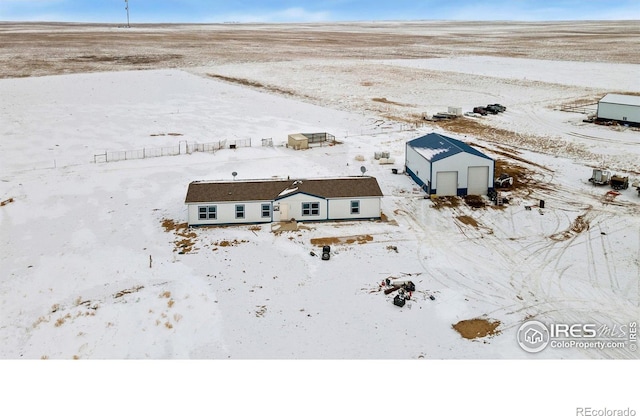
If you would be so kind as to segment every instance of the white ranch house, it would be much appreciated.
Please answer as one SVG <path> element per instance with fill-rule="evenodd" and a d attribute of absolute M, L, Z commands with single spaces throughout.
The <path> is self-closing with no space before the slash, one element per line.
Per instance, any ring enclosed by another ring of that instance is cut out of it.
<path fill-rule="evenodd" d="M 470 146 L 462 141 L 435 133 L 431 133 L 424 136 L 411 140 L 406 143 L 405 169 L 415 182 L 419 185 L 430 195 L 444 196 L 485 195 L 494 187 L 494 173 L 495 163 L 493 159 Z"/>
<path fill-rule="evenodd" d="M 352 220 L 375 219 L 381 218 L 381 199 L 383 195 L 376 178 L 365 176 L 325 179 L 269 180 L 235 181 L 198 181 L 190 183 L 185 200 L 188 210 L 188 226 L 195 226 L 266 223 L 295 220 L 300 221 Z"/>

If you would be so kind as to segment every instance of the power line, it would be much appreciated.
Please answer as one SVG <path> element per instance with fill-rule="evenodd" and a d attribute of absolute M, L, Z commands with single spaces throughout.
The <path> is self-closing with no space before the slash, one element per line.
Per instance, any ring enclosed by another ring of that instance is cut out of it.
<path fill-rule="evenodd" d="M 129 7 L 128 0 L 125 0 L 125 7 L 127 14 L 127 28 L 130 28 L 129 13 Z"/>

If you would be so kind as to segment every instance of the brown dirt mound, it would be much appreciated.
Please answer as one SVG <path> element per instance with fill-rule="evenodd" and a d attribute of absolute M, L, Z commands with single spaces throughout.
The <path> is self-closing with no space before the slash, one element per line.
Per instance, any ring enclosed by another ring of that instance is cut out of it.
<path fill-rule="evenodd" d="M 458 207 L 460 204 L 461 198 L 452 196 L 447 196 L 443 197 L 433 197 L 431 198 L 433 205 L 433 207 L 437 209 Z"/>
<path fill-rule="evenodd" d="M 481 196 L 477 195 L 467 195 L 463 198 L 465 202 L 465 203 L 472 208 L 482 208 L 486 207 L 486 205 L 485 201 Z"/>
<path fill-rule="evenodd" d="M 469 216 L 463 215 L 455 217 L 457 220 L 464 224 L 472 226 L 476 228 L 478 228 L 479 225 L 477 221 L 473 218 Z"/>
<path fill-rule="evenodd" d="M 463 320 L 451 326 L 462 336 L 467 339 L 473 339 L 496 335 L 501 332 L 496 328 L 502 323 L 499 321 L 491 321 L 484 319 L 472 319 L 470 320 Z"/>
<path fill-rule="evenodd" d="M 360 244 L 364 244 L 370 241 L 373 241 L 373 237 L 370 235 L 356 235 L 358 236 L 335 237 L 313 238 L 311 240 L 311 244 L 317 246 L 347 244 L 353 244 L 355 243 Z"/>

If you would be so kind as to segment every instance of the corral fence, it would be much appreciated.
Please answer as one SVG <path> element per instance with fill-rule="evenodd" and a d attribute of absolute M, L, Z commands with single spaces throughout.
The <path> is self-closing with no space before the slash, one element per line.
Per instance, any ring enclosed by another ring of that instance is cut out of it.
<path fill-rule="evenodd" d="M 147 148 L 131 150 L 115 151 L 105 151 L 104 153 L 94 154 L 94 163 L 109 162 L 170 156 L 174 156 L 199 152 L 214 153 L 219 150 L 224 149 L 234 149 L 242 147 L 252 147 L 251 139 L 224 140 L 207 143 L 202 143 L 182 141 L 176 145 L 172 146 Z M 264 146 L 265 140 L 273 140 L 264 138 L 262 142 Z"/>
<path fill-rule="evenodd" d="M 594 103 L 578 104 L 565 104 L 560 106 L 560 111 L 567 112 L 571 112 L 585 114 L 596 113 L 597 110 L 598 102 L 592 102 Z"/>
<path fill-rule="evenodd" d="M 399 133 L 409 131 L 413 131 L 418 128 L 422 127 L 427 124 L 423 122 L 417 122 L 413 123 L 396 123 L 390 124 L 380 123 L 379 125 L 371 126 L 364 127 L 359 130 L 345 132 L 345 137 L 362 136 L 375 136 L 383 134 Z"/>

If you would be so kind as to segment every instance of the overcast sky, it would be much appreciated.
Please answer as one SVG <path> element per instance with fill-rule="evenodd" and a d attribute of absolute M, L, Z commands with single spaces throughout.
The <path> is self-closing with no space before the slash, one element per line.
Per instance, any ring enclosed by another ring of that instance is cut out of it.
<path fill-rule="evenodd" d="M 327 1 L 265 0 L 129 0 L 130 19 L 132 23 L 189 23 L 250 22 L 316 22 L 339 21 L 406 20 L 524 20 L 528 21 L 545 20 L 640 20 L 640 0 L 565 0 L 557 1 L 535 0 L 487 0 L 483 1 L 469 0 L 396 0 L 392 1 L 362 0 L 331 0 Z M 41 21 L 126 23 L 125 0 L 0 0 L 0 21 Z"/>

